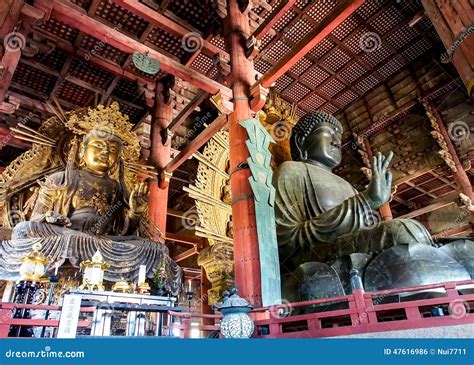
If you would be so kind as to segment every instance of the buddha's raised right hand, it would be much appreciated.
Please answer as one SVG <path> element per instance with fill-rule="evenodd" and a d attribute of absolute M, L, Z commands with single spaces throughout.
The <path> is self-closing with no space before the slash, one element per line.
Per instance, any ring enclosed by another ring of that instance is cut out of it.
<path fill-rule="evenodd" d="M 52 211 L 48 211 L 45 215 L 45 219 L 47 223 L 49 223 L 62 226 L 70 227 L 71 225 L 69 218 L 61 214 Z"/>
<path fill-rule="evenodd" d="M 390 171 L 388 171 L 388 167 L 393 157 L 393 152 L 390 152 L 386 157 L 379 152 L 373 157 L 371 169 L 372 169 L 372 178 L 367 189 L 364 194 L 372 209 L 376 209 L 382 206 L 389 201 L 391 195 L 392 175 Z"/>

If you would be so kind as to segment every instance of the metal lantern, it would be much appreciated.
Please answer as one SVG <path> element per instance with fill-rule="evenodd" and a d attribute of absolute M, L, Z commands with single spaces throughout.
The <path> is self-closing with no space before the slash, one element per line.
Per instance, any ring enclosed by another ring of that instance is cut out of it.
<path fill-rule="evenodd" d="M 20 276 L 22 281 L 39 281 L 42 276 L 44 275 L 46 267 L 46 263 L 48 262 L 48 258 L 40 251 L 41 247 L 42 247 L 40 243 L 33 244 L 33 251 L 24 257 L 19 260 L 23 262 L 22 263 L 19 270 Z"/>
<path fill-rule="evenodd" d="M 83 282 L 79 289 L 92 290 L 97 290 L 101 291 L 105 290 L 103 283 L 104 271 L 111 266 L 103 260 L 103 256 L 98 249 L 93 256 L 91 261 L 87 260 L 80 263 L 80 268 L 84 270 L 83 278 Z"/>
<path fill-rule="evenodd" d="M 253 308 L 248 301 L 242 298 L 237 295 L 237 289 L 234 287 L 231 292 L 225 291 L 222 304 L 218 304 L 214 305 L 214 308 L 223 314 L 223 318 L 220 323 L 221 331 L 222 335 L 226 338 L 250 338 L 254 331 L 254 324 L 252 319 L 248 314 Z"/>

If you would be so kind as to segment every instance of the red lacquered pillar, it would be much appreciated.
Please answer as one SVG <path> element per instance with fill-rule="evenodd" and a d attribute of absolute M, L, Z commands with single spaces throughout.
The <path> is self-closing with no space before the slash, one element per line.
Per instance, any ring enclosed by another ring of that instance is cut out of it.
<path fill-rule="evenodd" d="M 163 131 L 166 130 L 172 119 L 172 106 L 170 100 L 166 99 L 165 86 L 161 83 L 157 83 L 156 90 L 155 101 L 152 114 L 150 138 L 151 142 L 150 155 L 150 163 L 160 171 L 165 167 L 170 160 L 171 144 L 171 138 L 163 139 Z M 167 204 L 168 198 L 168 182 L 163 178 L 151 180 L 149 184 L 149 217 L 158 227 L 166 235 Z"/>
<path fill-rule="evenodd" d="M 261 289 L 261 279 L 258 241 L 253 193 L 248 180 L 250 173 L 247 163 L 249 152 L 246 145 L 247 133 L 239 123 L 253 116 L 250 107 L 250 87 L 255 80 L 255 73 L 252 61 L 248 60 L 245 54 L 245 34 L 250 35 L 248 16 L 240 11 L 237 0 L 229 0 L 229 11 L 225 23 L 226 41 L 230 50 L 231 68 L 230 79 L 232 83 L 234 110 L 228 119 L 229 124 L 230 164 L 231 176 L 233 231 L 234 235 L 234 253 L 235 281 L 239 291 L 239 295 L 250 301 L 253 305 L 260 306 L 262 302 Z"/>

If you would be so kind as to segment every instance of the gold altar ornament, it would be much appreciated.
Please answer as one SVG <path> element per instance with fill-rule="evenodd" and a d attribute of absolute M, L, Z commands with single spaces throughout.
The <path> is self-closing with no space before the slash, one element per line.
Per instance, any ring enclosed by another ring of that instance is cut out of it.
<path fill-rule="evenodd" d="M 22 263 L 20 267 L 20 272 L 21 280 L 28 281 L 39 281 L 45 272 L 46 263 L 48 262 L 48 258 L 41 252 L 41 244 L 38 243 L 33 245 L 33 251 L 32 251 L 24 257 L 20 259 Z"/>
<path fill-rule="evenodd" d="M 111 266 L 103 260 L 103 256 L 98 249 L 93 256 L 91 261 L 88 260 L 81 262 L 80 267 L 84 272 L 82 286 L 81 284 L 80 289 L 89 290 L 96 290 L 101 291 L 105 290 L 103 283 L 103 278 L 105 270 Z"/>
<path fill-rule="evenodd" d="M 111 287 L 113 292 L 130 293 L 132 289 L 132 287 L 123 277 Z"/>

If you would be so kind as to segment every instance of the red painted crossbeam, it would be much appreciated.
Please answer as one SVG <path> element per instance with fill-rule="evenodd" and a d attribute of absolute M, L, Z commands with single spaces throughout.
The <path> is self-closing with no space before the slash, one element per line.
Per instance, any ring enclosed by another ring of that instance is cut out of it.
<path fill-rule="evenodd" d="M 150 57 L 160 62 L 162 71 L 174 75 L 207 92 L 215 95 L 219 90 L 225 99 L 232 99 L 232 91 L 227 87 L 193 69 L 186 66 L 157 51 L 109 26 L 92 18 L 85 13 L 78 10 L 63 0 L 54 0 L 52 15 L 56 19 L 65 23 L 79 30 L 84 33 L 103 41 L 125 52 L 130 54 L 136 51 L 146 54 Z"/>
<path fill-rule="evenodd" d="M 296 2 L 298 0 L 282 0 L 277 6 L 265 19 L 254 32 L 253 35 L 256 39 L 261 39 L 281 18 Z"/>

